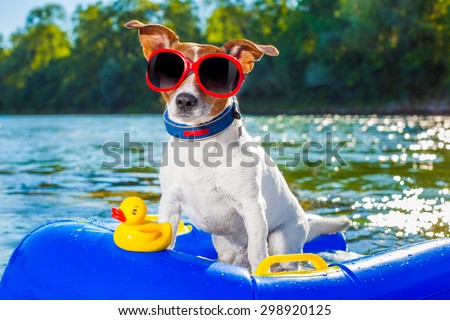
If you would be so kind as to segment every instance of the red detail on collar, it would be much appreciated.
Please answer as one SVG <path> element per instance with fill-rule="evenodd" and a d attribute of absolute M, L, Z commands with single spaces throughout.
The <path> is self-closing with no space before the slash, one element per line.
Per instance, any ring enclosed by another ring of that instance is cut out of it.
<path fill-rule="evenodd" d="M 186 137 L 194 137 L 201 136 L 209 134 L 210 131 L 209 128 L 205 128 L 203 129 L 188 131 L 183 131 L 183 135 Z"/>

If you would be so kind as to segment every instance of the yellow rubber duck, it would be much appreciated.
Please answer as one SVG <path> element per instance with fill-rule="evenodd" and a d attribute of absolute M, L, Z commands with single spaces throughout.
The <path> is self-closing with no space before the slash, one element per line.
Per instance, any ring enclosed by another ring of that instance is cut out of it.
<path fill-rule="evenodd" d="M 170 244 L 172 240 L 172 228 L 170 222 L 162 223 L 158 223 L 154 221 L 154 217 L 147 217 L 147 207 L 144 201 L 138 197 L 127 197 L 121 204 L 119 209 L 112 207 L 112 217 L 122 222 L 116 229 L 114 233 L 114 241 L 116 245 L 125 250 L 140 252 L 152 252 L 161 251 L 167 248 Z"/>

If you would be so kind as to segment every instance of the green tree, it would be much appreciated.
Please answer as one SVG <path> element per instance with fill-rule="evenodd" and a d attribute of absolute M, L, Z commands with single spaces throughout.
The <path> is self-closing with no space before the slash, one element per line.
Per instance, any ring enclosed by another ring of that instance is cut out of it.
<path fill-rule="evenodd" d="M 247 38 L 249 37 L 249 24 L 250 12 L 247 11 L 244 6 L 238 4 L 226 3 L 215 8 L 211 15 L 207 20 L 206 31 L 206 39 L 208 43 L 220 45 L 227 41 L 232 39 Z"/>
<path fill-rule="evenodd" d="M 8 50 L 5 48 L 2 34 L 0 34 L 0 79 L 4 79 L 5 78 L 4 69 L 6 59 L 8 55 Z M 0 113 L 4 112 L 6 108 L 5 99 L 5 94 L 9 91 L 7 87 L 3 81 L 0 81 Z"/>
<path fill-rule="evenodd" d="M 286 35 L 288 30 L 287 19 L 289 14 L 293 7 L 289 6 L 287 0 L 255 0 L 250 11 L 251 27 L 251 36 L 257 41 L 262 41 L 270 39 L 277 41 L 280 36 Z"/>
<path fill-rule="evenodd" d="M 146 63 L 139 45 L 137 34 L 123 27 L 125 23 L 133 19 L 138 19 L 144 21 L 156 21 L 158 14 L 159 6 L 148 1 L 136 0 L 129 0 L 125 1 L 116 1 L 106 7 L 100 3 L 90 5 L 85 8 L 78 7 L 74 18 L 76 22 L 75 29 L 75 48 L 71 59 L 75 68 L 71 69 L 73 79 L 70 83 L 70 92 L 79 92 L 73 102 L 74 107 L 77 112 L 123 112 L 127 110 L 135 110 L 138 105 L 145 101 L 145 95 L 148 91 L 144 79 Z M 136 79 L 138 75 L 142 78 Z M 82 66 L 81 70 L 78 66 Z"/>
<path fill-rule="evenodd" d="M 50 25 L 48 24 L 56 25 L 59 23 L 65 23 L 66 17 L 66 13 L 64 9 L 61 5 L 57 4 L 50 4 L 45 6 L 32 9 L 27 16 L 26 21 L 26 27 L 29 28 L 34 27 L 38 25 Z"/>
<path fill-rule="evenodd" d="M 26 19 L 24 28 L 16 32 L 7 46 L 0 42 L 0 112 L 54 113 L 160 112 L 163 104 L 160 95 L 148 89 L 144 79 L 147 61 L 143 57 L 136 31 L 123 28 L 124 23 L 134 19 L 147 23 L 161 23 L 175 30 L 183 41 L 204 42 L 220 45 L 234 38 L 246 38 L 258 44 L 273 44 L 280 50 L 280 57 L 265 57 L 258 62 L 239 94 L 245 110 L 254 112 L 301 111 L 336 111 L 336 106 L 381 105 L 389 102 L 414 104 L 436 99 L 450 99 L 450 16 L 449 12 L 450 0 L 305 0 L 299 1 L 277 0 L 264 0 L 202 1 L 198 8 L 195 0 L 172 0 L 155 3 L 145 0 L 116 0 L 107 4 L 99 3 L 78 7 L 73 18 L 74 30 L 66 30 L 66 14 L 60 5 L 49 5 L 33 9 Z M 317 106 L 333 106 L 329 110 Z M 72 33 L 70 39 L 65 31 Z M 198 16 L 206 20 L 200 22 Z"/>
<path fill-rule="evenodd" d="M 6 47 L 4 43 L 3 35 L 1 33 L 0 35 L 0 65 L 1 67 L 1 63 L 5 61 L 6 57 L 9 55 L 9 51 Z"/>
<path fill-rule="evenodd" d="M 4 104 L 9 105 L 11 109 L 14 106 L 20 106 L 19 110 L 13 109 L 14 112 L 41 110 L 46 108 L 46 102 L 42 99 L 35 99 L 34 95 L 29 95 L 30 87 L 37 88 L 32 92 L 36 92 L 39 97 L 39 91 L 38 89 L 45 85 L 42 78 L 37 79 L 34 74 L 42 69 L 55 68 L 59 66 L 56 62 L 65 59 L 70 56 L 71 51 L 71 47 L 66 33 L 59 28 L 55 23 L 64 16 L 62 7 L 54 5 L 50 5 L 51 9 L 47 9 L 47 6 L 42 8 L 42 12 L 46 12 L 46 14 L 40 15 L 36 13 L 40 12 L 37 8 L 29 14 L 27 20 L 28 22 L 24 32 L 17 32 L 12 35 L 12 48 L 9 55 L 3 60 L 1 68 L 2 80 L 5 92 Z M 51 12 L 57 15 L 55 17 L 51 16 Z M 58 78 L 53 80 L 58 82 Z M 42 16 L 43 20 L 38 19 Z M 60 69 L 59 72 L 64 73 Z"/>
<path fill-rule="evenodd" d="M 348 26 L 343 34 L 345 47 L 351 56 L 358 61 L 361 67 L 350 70 L 351 60 L 343 64 L 348 67 L 343 72 L 350 86 L 364 81 L 366 89 L 370 94 L 363 97 L 373 100 L 380 94 L 384 99 L 401 100 L 416 100 L 425 98 L 429 95 L 433 96 L 442 92 L 442 84 L 448 73 L 448 55 L 450 51 L 449 36 L 449 0 L 432 1 L 422 0 L 398 0 L 394 1 L 386 0 L 377 1 L 361 0 L 341 0 L 341 6 L 340 11 L 348 22 Z"/>
<path fill-rule="evenodd" d="M 169 28 L 175 31 L 179 36 L 181 41 L 188 42 L 201 42 L 204 40 L 199 26 L 198 8 L 194 0 L 170 0 L 163 3 L 162 8 L 162 23 Z"/>

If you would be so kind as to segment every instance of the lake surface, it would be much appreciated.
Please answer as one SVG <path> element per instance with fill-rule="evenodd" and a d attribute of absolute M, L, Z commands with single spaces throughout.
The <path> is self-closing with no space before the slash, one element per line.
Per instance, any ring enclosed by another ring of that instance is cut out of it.
<path fill-rule="evenodd" d="M 346 214 L 353 220 L 353 225 L 346 233 L 350 252 L 358 254 L 376 253 L 423 240 L 450 236 L 450 117 L 394 116 L 386 117 L 364 116 L 246 116 L 247 129 L 268 150 L 283 172 L 291 188 L 307 212 L 327 216 Z M 14 248 L 26 234 L 47 221 L 58 219 L 77 218 L 110 221 L 110 207 L 119 205 L 125 196 L 136 195 L 146 200 L 150 213 L 156 213 L 160 194 L 157 169 L 147 163 L 161 161 L 162 143 L 168 139 L 160 116 L 134 115 L 130 116 L 0 116 L 0 276 Z M 123 161 L 116 167 L 104 166 L 105 162 L 111 163 L 113 158 L 105 153 L 104 145 L 112 142 L 121 145 L 115 150 Z M 137 148 L 123 148 L 126 137 L 145 146 L 145 152 L 138 152 Z M 339 141 L 346 142 L 339 150 Z M 149 143 L 154 143 L 149 153 Z"/>

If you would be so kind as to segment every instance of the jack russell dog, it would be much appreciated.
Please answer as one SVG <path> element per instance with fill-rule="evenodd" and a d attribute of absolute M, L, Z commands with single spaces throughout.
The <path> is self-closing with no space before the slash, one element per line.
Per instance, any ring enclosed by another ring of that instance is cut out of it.
<path fill-rule="evenodd" d="M 244 127 L 235 95 L 239 90 L 246 76 L 263 55 L 278 56 L 278 51 L 273 45 L 259 45 L 244 39 L 227 41 L 222 47 L 192 43 L 180 42 L 177 34 L 163 25 L 147 24 L 134 20 L 125 24 L 126 28 L 137 29 L 145 58 L 148 62 L 146 78 L 149 87 L 161 93 L 167 105 L 164 118 L 167 131 L 172 136 L 166 151 L 168 164 L 160 168 L 161 199 L 159 209 L 159 222 L 171 222 L 174 237 L 169 248 L 174 248 L 177 229 L 182 212 L 199 228 L 212 234 L 213 243 L 218 253 L 219 261 L 247 268 L 254 272 L 261 261 L 269 255 L 301 253 L 306 242 L 320 235 L 344 231 L 352 222 L 345 216 L 309 220 L 279 170 L 262 148 L 253 140 Z M 293 268 L 291 264 L 278 266 L 279 270 Z"/>

